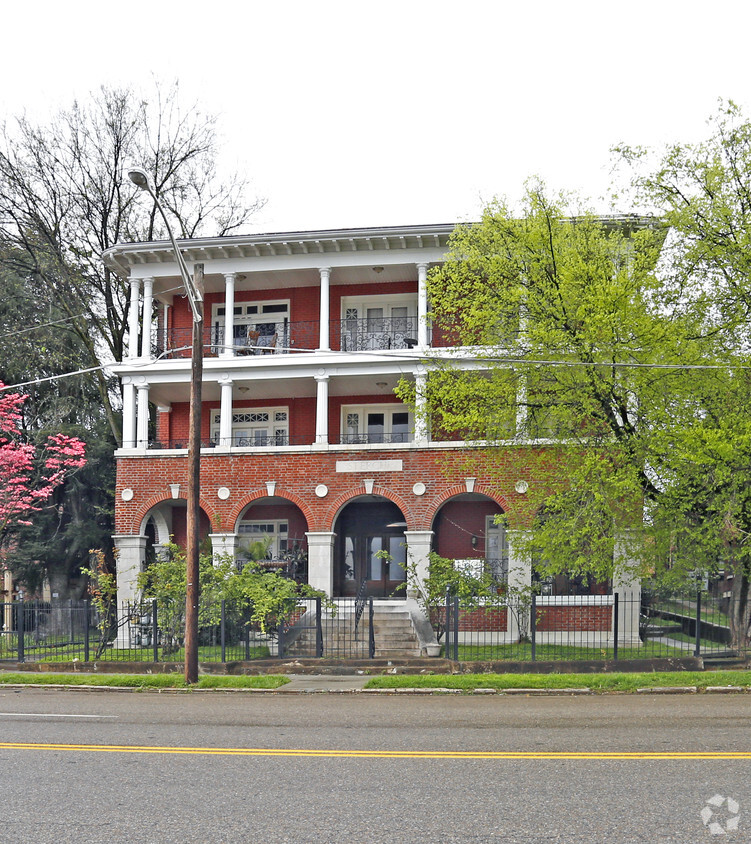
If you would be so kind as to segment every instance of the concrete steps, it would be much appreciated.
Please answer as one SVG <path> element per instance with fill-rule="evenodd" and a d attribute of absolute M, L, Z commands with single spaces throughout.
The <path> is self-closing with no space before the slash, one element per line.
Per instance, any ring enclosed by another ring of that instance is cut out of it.
<path fill-rule="evenodd" d="M 391 605 L 381 606 L 375 603 L 373 625 L 376 658 L 400 658 L 421 656 L 420 644 L 408 611 Z M 369 623 L 367 606 L 358 626 L 357 641 L 354 636 L 354 614 L 346 609 L 333 616 L 324 616 L 322 620 L 324 656 L 351 658 L 368 658 Z M 286 650 L 289 656 L 315 656 L 315 630 L 305 628 Z"/>

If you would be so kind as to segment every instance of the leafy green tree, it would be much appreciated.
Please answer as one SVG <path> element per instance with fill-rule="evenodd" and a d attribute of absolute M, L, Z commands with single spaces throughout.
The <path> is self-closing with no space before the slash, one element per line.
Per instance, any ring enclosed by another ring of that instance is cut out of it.
<path fill-rule="evenodd" d="M 109 547 L 114 525 L 113 497 L 115 470 L 113 453 L 115 444 L 95 385 L 85 377 L 53 378 L 57 374 L 79 370 L 87 365 L 87 351 L 67 321 L 46 284 L 36 276 L 24 276 L 16 269 L 18 253 L 10 247 L 0 251 L 0 369 L 0 379 L 10 384 L 26 384 L 19 391 L 28 397 L 22 406 L 21 431 L 27 441 L 40 446 L 51 432 L 59 431 L 87 442 L 87 465 L 56 489 L 45 507 L 26 525 L 15 526 L 7 534 L 4 550 L 4 562 L 30 591 L 37 591 L 46 577 L 54 593 L 63 598 L 80 596 L 85 585 L 80 576 L 81 566 L 86 564 L 91 547 Z"/>

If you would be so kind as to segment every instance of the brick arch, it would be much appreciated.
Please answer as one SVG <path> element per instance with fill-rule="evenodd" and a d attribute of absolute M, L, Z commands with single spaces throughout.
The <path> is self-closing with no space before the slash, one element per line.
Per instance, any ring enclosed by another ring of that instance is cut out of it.
<path fill-rule="evenodd" d="M 142 525 L 152 509 L 162 503 L 167 503 L 180 500 L 185 501 L 185 498 L 176 499 L 172 499 L 171 496 L 159 495 L 155 495 L 146 501 L 136 512 L 131 523 L 131 529 L 135 523 L 140 527 Z M 217 514 L 215 510 L 205 498 L 199 497 L 199 506 L 208 518 L 211 525 L 215 524 Z"/>
<path fill-rule="evenodd" d="M 241 499 L 241 504 L 234 507 L 230 513 L 228 519 L 229 523 L 234 531 L 242 513 L 251 503 L 260 499 L 270 497 L 266 488 L 251 491 Z M 296 505 L 301 511 L 306 520 L 309 531 L 313 530 L 314 517 L 311 509 L 307 502 L 296 494 L 277 487 L 274 493 L 274 497 L 282 498 Z"/>
<path fill-rule="evenodd" d="M 459 495 L 467 493 L 466 483 L 462 482 L 453 485 L 432 498 L 426 508 L 424 515 L 424 523 L 418 530 L 430 530 L 440 508 L 449 500 Z M 494 501 L 503 510 L 504 514 L 513 515 L 513 510 L 506 498 L 500 495 L 491 488 L 484 484 L 476 482 L 472 493 L 482 495 Z"/>
<path fill-rule="evenodd" d="M 400 496 L 387 488 L 379 486 L 374 486 L 371 494 L 366 492 L 363 484 L 342 493 L 332 502 L 325 514 L 323 531 L 332 531 L 336 520 L 344 507 L 353 500 L 367 494 L 378 495 L 397 505 L 404 516 L 408 526 L 406 530 L 413 530 L 412 524 L 412 511 L 406 501 Z"/>

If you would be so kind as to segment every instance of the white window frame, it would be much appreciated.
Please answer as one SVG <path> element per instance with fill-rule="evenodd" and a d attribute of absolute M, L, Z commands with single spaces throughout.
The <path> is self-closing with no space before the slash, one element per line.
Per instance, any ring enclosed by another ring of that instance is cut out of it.
<path fill-rule="evenodd" d="M 268 538 L 272 539 L 266 559 L 277 559 L 288 550 L 289 536 L 289 519 L 253 519 L 251 520 L 241 520 L 238 526 L 238 533 L 240 537 L 247 538 L 252 542 Z M 259 530 L 259 528 L 271 528 L 271 530 Z"/>
<path fill-rule="evenodd" d="M 289 410 L 287 406 L 233 409 L 232 433 L 231 442 L 233 446 L 246 447 L 263 447 L 271 445 L 286 445 L 289 441 Z M 211 413 L 211 440 L 219 443 L 220 437 L 221 411 L 215 408 Z M 241 417 L 268 414 L 268 421 L 259 420 L 255 421 L 249 419 L 245 420 Z M 260 442 L 262 438 L 256 437 L 256 433 L 264 430 L 268 431 L 265 435 L 265 442 Z M 241 444 L 240 440 L 248 440 Z"/>
<path fill-rule="evenodd" d="M 278 300 L 243 301 L 234 303 L 234 320 L 235 334 L 240 333 L 236 330 L 241 326 L 254 327 L 261 325 L 274 324 L 274 332 L 259 335 L 258 344 L 261 347 L 270 345 L 274 334 L 278 335 L 276 345 L 279 345 L 280 337 L 288 328 L 290 320 L 290 299 L 280 299 Z M 214 304 L 212 308 L 212 324 L 218 335 L 218 329 L 223 329 L 226 323 L 225 316 L 226 305 L 220 302 Z M 264 309 L 272 306 L 276 307 L 283 306 L 287 308 L 285 312 L 280 311 L 264 314 Z M 235 345 L 242 345 L 242 338 L 232 338 L 237 341 Z"/>
<path fill-rule="evenodd" d="M 408 321 L 402 333 L 414 334 L 413 340 L 417 341 L 418 302 L 416 293 L 388 294 L 343 297 L 341 301 L 341 326 L 344 348 L 348 345 L 347 341 L 350 334 L 358 331 L 360 343 L 364 337 L 367 345 L 369 336 L 375 339 L 384 334 L 391 334 L 399 329 L 392 321 L 401 317 Z M 379 326 L 375 323 L 371 331 L 368 313 L 368 309 L 382 309 L 381 317 L 374 318 L 389 321 L 387 326 Z M 407 310 L 406 314 L 393 315 L 393 311 L 398 308 Z M 351 328 L 347 325 L 349 319 L 356 321 Z"/>
<path fill-rule="evenodd" d="M 396 403 L 387 404 L 343 405 L 341 411 L 341 443 L 348 444 L 379 442 L 389 444 L 393 443 L 393 413 L 406 413 L 408 420 L 408 430 L 404 434 L 404 438 L 396 441 L 407 443 L 412 442 L 414 435 L 414 418 L 407 405 Z M 384 413 L 384 430 L 382 439 L 371 438 L 368 429 L 367 416 L 373 413 Z M 358 415 L 358 431 L 352 431 L 350 427 L 350 417 L 353 413 Z"/>

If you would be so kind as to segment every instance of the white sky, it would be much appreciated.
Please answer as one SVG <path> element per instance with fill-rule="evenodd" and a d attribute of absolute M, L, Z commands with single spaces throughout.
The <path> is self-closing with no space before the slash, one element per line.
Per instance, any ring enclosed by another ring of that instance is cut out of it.
<path fill-rule="evenodd" d="M 645 145 L 702 138 L 719 96 L 736 100 L 751 114 L 751 4 L 746 0 L 630 0 L 621 4 L 599 0 L 529 0 L 525 3 L 475 0 L 309 0 L 182 2 L 131 0 L 125 3 L 39 1 L 11 4 L 3 12 L 3 44 L 0 56 L 0 114 L 7 118 L 23 110 L 40 119 L 104 84 L 151 85 L 151 79 L 180 80 L 184 98 L 220 115 L 227 162 L 245 170 L 268 203 L 247 230 L 264 232 L 339 227 L 453 222 L 477 217 L 484 201 L 499 193 L 517 199 L 527 176 L 541 175 L 551 187 L 576 190 L 596 200 L 606 194 L 610 178 L 610 146 L 620 142 Z M 595 203 L 598 210 L 609 210 L 604 200 Z"/>

